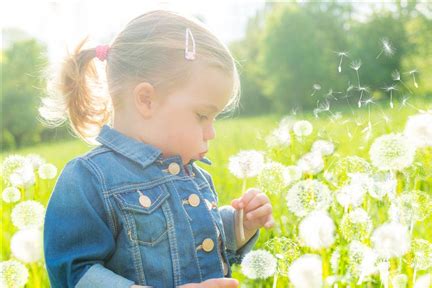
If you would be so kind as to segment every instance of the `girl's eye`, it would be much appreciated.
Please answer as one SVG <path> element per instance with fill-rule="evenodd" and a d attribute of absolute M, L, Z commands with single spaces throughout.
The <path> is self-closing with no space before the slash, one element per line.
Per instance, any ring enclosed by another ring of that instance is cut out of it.
<path fill-rule="evenodd" d="M 202 121 L 206 120 L 209 118 L 207 116 L 199 114 L 197 114 L 199 120 Z"/>

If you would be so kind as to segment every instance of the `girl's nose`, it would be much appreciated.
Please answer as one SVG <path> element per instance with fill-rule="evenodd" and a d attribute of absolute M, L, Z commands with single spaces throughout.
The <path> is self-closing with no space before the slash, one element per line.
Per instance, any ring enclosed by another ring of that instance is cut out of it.
<path fill-rule="evenodd" d="M 211 124 L 207 126 L 204 134 L 204 137 L 206 141 L 214 139 L 216 135 L 215 128 L 214 130 L 213 124 Z"/>

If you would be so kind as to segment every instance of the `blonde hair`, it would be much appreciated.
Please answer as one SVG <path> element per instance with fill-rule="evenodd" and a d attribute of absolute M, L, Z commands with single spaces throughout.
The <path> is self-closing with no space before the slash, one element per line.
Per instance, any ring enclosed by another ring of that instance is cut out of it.
<path fill-rule="evenodd" d="M 145 81 L 153 85 L 161 96 L 187 83 L 196 68 L 206 65 L 217 68 L 233 78 L 232 96 L 224 111 L 230 111 L 238 107 L 240 95 L 240 81 L 235 60 L 226 46 L 209 30 L 196 20 L 181 15 L 175 12 L 164 10 L 154 10 L 132 19 L 117 36 L 110 46 L 106 66 L 106 78 L 107 86 L 110 97 L 106 97 L 99 86 L 104 75 L 97 71 L 94 61 L 96 54 L 95 48 L 82 49 L 88 38 L 81 41 L 72 55 L 68 55 L 61 67 L 61 70 L 55 83 L 55 92 L 42 99 L 42 103 L 39 112 L 45 125 L 57 127 L 69 118 L 69 123 L 74 133 L 88 143 L 95 144 L 94 138 L 99 132 L 101 127 L 110 121 L 114 111 L 122 105 L 122 96 L 138 83 Z M 196 46 L 196 56 L 194 61 L 185 60 L 185 35 L 187 27 L 192 31 Z"/>

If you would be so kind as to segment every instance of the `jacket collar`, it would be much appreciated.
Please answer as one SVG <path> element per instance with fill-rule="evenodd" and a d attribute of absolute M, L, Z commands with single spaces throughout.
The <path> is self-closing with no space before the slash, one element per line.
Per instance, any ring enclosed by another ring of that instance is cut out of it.
<path fill-rule="evenodd" d="M 139 163 L 144 167 L 148 166 L 158 159 L 162 159 L 162 151 L 158 148 L 152 145 L 142 142 L 130 137 L 125 135 L 106 124 L 102 126 L 99 134 L 96 139 L 100 143 L 106 146 L 120 154 L 126 157 Z M 208 158 L 198 160 L 209 165 L 213 164 Z M 189 163 L 191 164 L 197 160 L 193 159 Z"/>

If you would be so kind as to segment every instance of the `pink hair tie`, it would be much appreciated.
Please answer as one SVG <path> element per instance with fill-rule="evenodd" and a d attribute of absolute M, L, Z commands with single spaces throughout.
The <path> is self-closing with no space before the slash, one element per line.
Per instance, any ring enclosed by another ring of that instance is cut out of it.
<path fill-rule="evenodd" d="M 101 61 L 102 61 L 106 60 L 110 46 L 109 48 L 109 45 L 98 45 L 96 48 L 96 57 Z"/>

